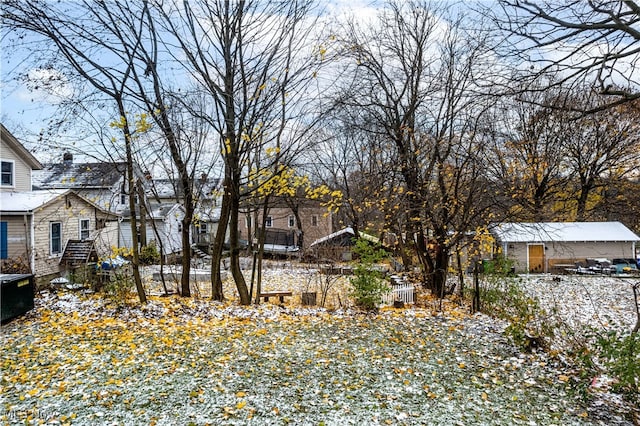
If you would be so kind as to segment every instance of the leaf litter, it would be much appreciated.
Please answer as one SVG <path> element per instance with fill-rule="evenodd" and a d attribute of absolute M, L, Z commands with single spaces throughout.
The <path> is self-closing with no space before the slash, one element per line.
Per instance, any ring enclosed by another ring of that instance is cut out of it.
<path fill-rule="evenodd" d="M 0 386 L 4 424 L 150 424 L 157 425 L 190 424 L 270 425 L 275 424 L 318 425 L 416 425 L 561 425 L 628 424 L 621 414 L 602 406 L 594 417 L 575 392 L 572 373 L 559 359 L 542 352 L 523 354 L 503 337 L 504 323 L 482 314 L 471 315 L 451 304 L 438 314 L 426 308 L 382 309 L 378 314 L 363 314 L 347 308 L 334 310 L 265 304 L 248 307 L 193 298 L 151 297 L 148 305 L 117 308 L 94 294 L 42 292 L 36 299 L 37 308 L 2 328 L 2 375 Z"/>

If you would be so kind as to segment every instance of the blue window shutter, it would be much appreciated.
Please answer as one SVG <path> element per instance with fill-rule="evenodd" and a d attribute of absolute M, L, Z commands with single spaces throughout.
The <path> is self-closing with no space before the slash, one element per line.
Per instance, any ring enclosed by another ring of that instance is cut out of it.
<path fill-rule="evenodd" d="M 8 237 L 7 233 L 8 227 L 8 223 L 5 221 L 0 222 L 0 259 L 8 259 Z"/>

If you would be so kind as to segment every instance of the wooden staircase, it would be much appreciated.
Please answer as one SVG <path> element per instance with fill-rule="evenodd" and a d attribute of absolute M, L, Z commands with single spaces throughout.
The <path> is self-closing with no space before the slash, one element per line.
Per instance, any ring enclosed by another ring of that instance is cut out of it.
<path fill-rule="evenodd" d="M 98 256 L 95 247 L 94 240 L 69 240 L 66 245 L 60 263 L 69 266 L 76 266 L 98 261 Z"/>

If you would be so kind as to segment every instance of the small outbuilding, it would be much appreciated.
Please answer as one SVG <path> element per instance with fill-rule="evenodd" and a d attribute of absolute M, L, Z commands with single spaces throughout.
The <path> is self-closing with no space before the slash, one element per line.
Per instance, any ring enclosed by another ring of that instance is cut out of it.
<path fill-rule="evenodd" d="M 540 273 L 551 272 L 557 269 L 575 267 L 576 263 L 595 258 L 601 259 L 628 258 L 635 258 L 640 237 L 620 222 L 555 222 L 533 223 L 504 223 L 493 225 L 491 231 L 501 252 L 505 257 L 514 261 L 516 272 Z"/>

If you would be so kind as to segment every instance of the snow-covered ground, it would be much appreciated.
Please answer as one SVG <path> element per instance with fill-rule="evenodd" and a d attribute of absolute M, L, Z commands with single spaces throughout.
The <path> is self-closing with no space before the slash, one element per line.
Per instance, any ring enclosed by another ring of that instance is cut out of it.
<path fill-rule="evenodd" d="M 523 280 L 523 288 L 532 296 L 538 299 L 542 307 L 549 311 L 556 311 L 554 318 L 559 321 L 574 329 L 589 327 L 601 329 L 631 330 L 635 324 L 636 320 L 635 304 L 632 288 L 633 283 L 637 283 L 640 277 L 627 277 L 584 275 L 564 275 L 560 276 L 540 275 L 521 276 Z"/>
<path fill-rule="evenodd" d="M 303 307 L 294 296 L 282 306 L 270 303 L 249 307 L 238 307 L 230 280 L 224 285 L 229 302 L 217 303 L 206 299 L 207 282 L 194 283 L 196 298 L 152 297 L 147 305 L 118 308 L 99 296 L 64 292 L 39 294 L 35 311 L 2 327 L 2 367 L 0 416 L 7 425 L 46 422 L 52 424 L 183 425 L 187 424 L 286 425 L 364 425 L 630 425 L 618 400 L 598 398 L 595 404 L 582 403 L 573 386 L 578 379 L 560 360 L 545 353 L 522 354 L 503 336 L 504 323 L 482 314 L 471 315 L 451 302 L 439 313 L 429 303 L 397 310 L 388 308 L 375 315 L 356 313 L 342 294 L 349 278 L 337 278 L 332 284 L 328 309 Z M 562 276 L 558 282 L 550 276 L 522 276 L 522 285 L 556 315 L 572 327 L 630 328 L 635 322 L 631 284 L 611 278 Z M 288 289 L 297 294 L 323 284 L 313 268 L 297 268 L 290 264 L 272 264 L 263 272 L 265 290 Z M 146 284 L 150 290 L 160 288 L 147 277 Z"/>

